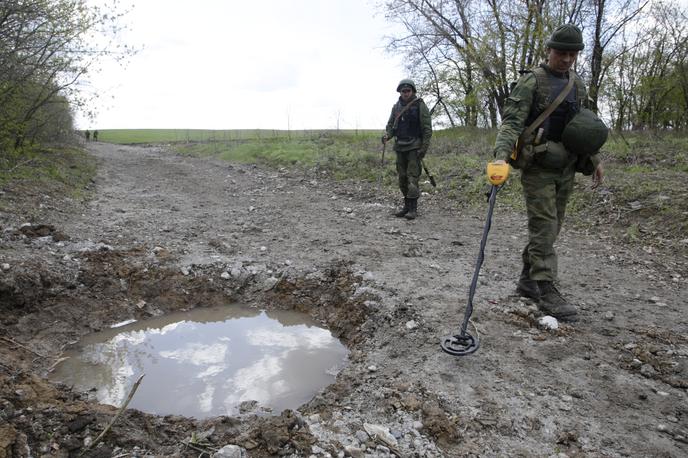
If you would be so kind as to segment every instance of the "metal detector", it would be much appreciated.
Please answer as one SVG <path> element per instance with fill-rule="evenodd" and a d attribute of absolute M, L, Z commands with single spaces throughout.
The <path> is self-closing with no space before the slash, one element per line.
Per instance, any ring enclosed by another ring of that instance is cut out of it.
<path fill-rule="evenodd" d="M 488 235 L 491 225 L 491 221 L 497 193 L 502 187 L 508 177 L 509 171 L 509 165 L 503 162 L 497 162 L 487 164 L 487 176 L 491 186 L 488 202 L 489 204 L 486 222 L 483 231 L 478 257 L 469 290 L 468 300 L 462 326 L 459 334 L 443 338 L 440 344 L 443 351 L 454 356 L 463 356 L 471 354 L 478 350 L 480 343 L 477 337 L 472 336 L 467 332 L 467 328 L 473 309 L 473 301 L 481 267 L 484 259 L 484 252 Z"/>

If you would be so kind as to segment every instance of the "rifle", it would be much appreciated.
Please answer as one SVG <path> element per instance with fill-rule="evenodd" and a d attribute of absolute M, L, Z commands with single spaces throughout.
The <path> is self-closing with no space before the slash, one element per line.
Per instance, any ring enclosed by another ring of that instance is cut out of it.
<path fill-rule="evenodd" d="M 436 188 L 437 187 L 436 182 L 434 176 L 430 174 L 427 167 L 424 162 L 422 158 L 420 161 L 423 168 L 429 179 L 432 186 Z"/>
<path fill-rule="evenodd" d="M 431 175 L 427 168 L 422 158 L 420 161 L 423 168 L 430 181 L 431 185 L 435 188 L 437 187 L 435 179 L 433 175 Z M 437 106 L 440 102 L 441 101 L 441 97 L 440 96 L 430 111 L 430 115 L 432 116 L 432 114 Z"/>

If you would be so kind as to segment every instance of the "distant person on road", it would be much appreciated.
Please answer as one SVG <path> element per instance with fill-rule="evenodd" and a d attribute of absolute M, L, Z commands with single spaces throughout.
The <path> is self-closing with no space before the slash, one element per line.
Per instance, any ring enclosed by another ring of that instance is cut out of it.
<path fill-rule="evenodd" d="M 94 130 L 93 135 L 93 140 L 97 142 L 98 141 L 98 137 L 99 133 L 98 130 Z"/>
<path fill-rule="evenodd" d="M 395 137 L 394 150 L 396 154 L 396 168 L 399 186 L 404 198 L 403 208 L 395 213 L 395 217 L 403 217 L 413 221 L 417 216 L 417 208 L 420 192 L 418 183 L 422 168 L 421 162 L 428 150 L 432 133 L 431 115 L 427 106 L 421 98 L 417 97 L 415 83 L 409 79 L 402 79 L 395 90 L 400 93 L 400 97 L 393 107 L 382 139 L 383 145 L 391 138 Z"/>
<path fill-rule="evenodd" d="M 520 295 L 536 300 L 541 311 L 563 321 L 576 321 L 577 309 L 562 296 L 556 287 L 558 263 L 554 245 L 564 221 L 566 206 L 573 189 L 576 170 L 592 176 L 594 188 L 603 180 L 603 168 L 596 154 L 606 139 L 607 127 L 587 108 L 588 98 L 584 83 L 571 69 L 584 46 L 581 30 L 572 23 L 556 27 L 546 44 L 546 62 L 523 75 L 512 90 L 504 106 L 501 126 L 497 136 L 494 151 L 496 162 L 509 162 L 514 168 L 521 169 L 521 179 L 528 217 L 528 242 L 522 253 L 523 267 L 516 288 Z M 574 120 L 589 114 L 604 127 L 601 134 L 588 130 L 582 134 L 573 132 Z M 542 120 L 541 116 L 550 106 L 553 111 Z M 560 104 L 553 103 L 561 93 Z M 570 137 L 578 141 L 572 143 Z"/>
<path fill-rule="evenodd" d="M 91 134 L 89 130 L 86 130 L 84 133 L 85 137 L 87 141 L 90 141 Z"/>

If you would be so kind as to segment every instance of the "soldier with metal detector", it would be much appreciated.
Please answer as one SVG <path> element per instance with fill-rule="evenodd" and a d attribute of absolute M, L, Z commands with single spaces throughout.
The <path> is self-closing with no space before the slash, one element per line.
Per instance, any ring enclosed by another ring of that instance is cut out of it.
<path fill-rule="evenodd" d="M 507 162 L 520 171 L 528 218 L 528 242 L 522 253 L 523 268 L 516 289 L 521 295 L 535 299 L 541 311 L 564 321 L 576 321 L 578 309 L 561 295 L 554 283 L 557 279 L 557 260 L 554 245 L 563 224 L 567 202 L 573 190 L 575 171 L 592 176 L 594 188 L 603 180 L 603 169 L 597 153 L 607 139 L 608 129 L 591 110 L 587 110 L 588 100 L 584 82 L 571 69 L 584 45 L 581 29 L 571 24 L 556 27 L 546 44 L 547 61 L 521 77 L 508 97 L 503 110 L 503 120 L 495 143 L 494 154 L 499 163 Z"/>
<path fill-rule="evenodd" d="M 432 134 L 432 127 L 430 111 L 424 101 L 416 95 L 416 85 L 411 79 L 402 79 L 397 87 L 400 97 L 393 107 L 386 128 L 386 132 L 382 138 L 383 146 L 390 138 L 395 137 L 394 150 L 396 154 L 396 168 L 398 177 L 399 187 L 404 197 L 404 204 L 402 209 L 395 213 L 395 216 L 412 220 L 417 217 L 417 205 L 420 194 L 418 181 L 422 171 L 422 160 L 427 152 Z"/>

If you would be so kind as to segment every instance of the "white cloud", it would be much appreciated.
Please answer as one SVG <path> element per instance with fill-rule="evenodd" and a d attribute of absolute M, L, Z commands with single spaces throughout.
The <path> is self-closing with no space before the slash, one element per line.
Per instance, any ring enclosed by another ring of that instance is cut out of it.
<path fill-rule="evenodd" d="M 278 330 L 271 328 L 259 328 L 249 330 L 246 334 L 246 341 L 250 344 L 256 346 L 266 346 L 278 348 L 294 349 L 299 348 L 303 350 L 320 349 L 329 347 L 336 344 L 336 340 L 328 330 L 314 327 L 306 328 L 300 326 L 296 327 L 286 327 Z"/>
<path fill-rule="evenodd" d="M 213 397 L 215 392 L 215 388 L 212 384 L 207 384 L 204 391 L 198 395 L 199 404 L 199 408 L 202 412 L 207 413 L 211 411 L 213 407 Z"/>
<path fill-rule="evenodd" d="M 96 396 L 99 401 L 103 403 L 115 406 L 121 405 L 130 389 L 129 382 L 132 378 L 135 372 L 131 365 L 127 363 L 121 365 L 114 368 L 113 378 L 111 383 L 101 385 L 97 387 L 97 392 Z"/>
<path fill-rule="evenodd" d="M 228 352 L 227 345 L 218 343 L 210 345 L 195 343 L 190 343 L 183 348 L 171 351 L 159 351 L 160 357 L 176 360 L 182 363 L 189 363 L 197 366 L 220 365 L 225 362 Z"/>
<path fill-rule="evenodd" d="M 235 406 L 244 401 L 255 400 L 260 404 L 268 404 L 270 400 L 277 398 L 288 389 L 284 381 L 280 378 L 280 374 L 283 370 L 284 354 L 280 355 L 267 355 L 250 366 L 237 370 L 234 376 L 225 382 L 224 389 L 228 393 L 224 400 L 224 404 L 227 411 L 231 412 Z"/>
<path fill-rule="evenodd" d="M 384 53 L 384 36 L 391 34 L 391 27 L 377 11 L 372 0 L 266 0 L 251 2 L 229 2 L 221 0 L 201 0 L 191 3 L 181 0 L 148 0 L 136 4 L 128 17 L 131 31 L 124 36 L 128 43 L 146 46 L 123 71 L 117 64 L 107 64 L 100 73 L 91 76 L 90 87 L 101 94 L 97 118 L 92 122 L 80 118 L 79 125 L 83 128 L 201 128 L 234 129 L 244 128 L 299 129 L 335 128 L 338 116 L 341 128 L 383 128 L 396 97 L 395 85 L 404 75 L 400 59 Z"/>

